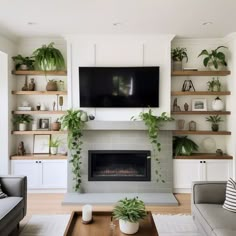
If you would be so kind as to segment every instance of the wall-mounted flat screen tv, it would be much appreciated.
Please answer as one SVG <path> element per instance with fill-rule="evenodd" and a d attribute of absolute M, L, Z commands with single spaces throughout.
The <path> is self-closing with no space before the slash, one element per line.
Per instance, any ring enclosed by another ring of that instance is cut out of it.
<path fill-rule="evenodd" d="M 143 107 L 159 107 L 159 67 L 79 67 L 79 77 L 80 99 L 80 107 L 116 108 L 124 108 L 128 107 L 132 108 Z"/>

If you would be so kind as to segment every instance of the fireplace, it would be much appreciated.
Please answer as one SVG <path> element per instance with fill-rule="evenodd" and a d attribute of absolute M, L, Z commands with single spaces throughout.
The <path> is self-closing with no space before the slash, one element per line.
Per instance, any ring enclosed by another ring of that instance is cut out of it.
<path fill-rule="evenodd" d="M 88 180 L 91 181 L 151 181 L 151 170 L 150 151 L 146 150 L 102 150 L 89 150 L 88 153 Z"/>

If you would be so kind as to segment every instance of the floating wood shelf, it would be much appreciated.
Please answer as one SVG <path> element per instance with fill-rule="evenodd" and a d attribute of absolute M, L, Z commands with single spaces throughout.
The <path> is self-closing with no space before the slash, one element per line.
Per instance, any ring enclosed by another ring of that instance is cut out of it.
<path fill-rule="evenodd" d="M 225 154 L 221 155 L 217 155 L 214 153 L 194 153 L 190 156 L 174 156 L 174 159 L 219 159 L 217 160 L 222 159 L 233 159 L 233 157 L 229 155 Z"/>
<path fill-rule="evenodd" d="M 17 95 L 67 95 L 67 91 L 12 91 L 12 94 Z"/>
<path fill-rule="evenodd" d="M 173 112 L 172 110 L 171 114 L 174 115 L 229 115 L 232 113 L 229 111 L 185 111 Z"/>
<path fill-rule="evenodd" d="M 58 131 L 42 130 L 38 130 L 34 131 L 12 131 L 12 134 L 17 135 L 27 135 L 42 134 L 67 134 L 67 131 Z"/>
<path fill-rule="evenodd" d="M 172 71 L 171 75 L 174 76 L 225 76 L 230 75 L 231 72 L 229 71 Z"/>
<path fill-rule="evenodd" d="M 173 133 L 175 135 L 231 135 L 231 132 L 227 131 L 216 131 L 218 132 L 210 131 L 200 130 L 196 131 L 180 130 L 174 130 Z"/>
<path fill-rule="evenodd" d="M 48 154 L 25 154 L 24 156 L 14 155 L 13 155 L 9 158 L 12 160 L 39 160 L 37 159 L 44 160 L 62 160 L 67 159 L 67 155 L 58 154 L 54 155 Z"/>
<path fill-rule="evenodd" d="M 62 115 L 66 113 L 66 111 L 12 111 L 12 114 L 29 114 L 33 115 L 38 114 L 53 114 L 51 115 L 56 114 L 54 115 L 58 114 L 62 114 Z"/>
<path fill-rule="evenodd" d="M 16 71 L 12 71 L 12 74 L 17 75 L 43 75 L 41 76 L 50 75 L 61 76 L 65 76 L 67 75 L 67 71 L 41 71 L 33 70 L 29 71 L 23 70 L 18 70 Z"/>
<path fill-rule="evenodd" d="M 184 91 L 186 92 L 180 91 L 172 91 L 171 94 L 173 96 L 179 96 L 192 95 L 190 96 L 195 95 L 219 95 L 217 96 L 224 95 L 231 95 L 231 92 L 229 91 L 212 92 L 208 91 Z"/>

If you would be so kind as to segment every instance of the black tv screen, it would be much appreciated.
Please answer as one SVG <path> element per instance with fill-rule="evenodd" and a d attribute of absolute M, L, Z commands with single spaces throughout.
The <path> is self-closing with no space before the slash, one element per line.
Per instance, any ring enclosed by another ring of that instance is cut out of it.
<path fill-rule="evenodd" d="M 98 107 L 102 108 L 107 107 L 121 108 L 130 107 L 159 107 L 159 67 L 79 67 L 79 76 L 80 98 L 80 107 Z"/>

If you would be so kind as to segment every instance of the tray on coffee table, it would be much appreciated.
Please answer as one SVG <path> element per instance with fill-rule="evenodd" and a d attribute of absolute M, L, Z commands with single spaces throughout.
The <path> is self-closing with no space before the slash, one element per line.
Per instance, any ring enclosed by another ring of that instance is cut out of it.
<path fill-rule="evenodd" d="M 113 236 L 111 235 L 120 236 L 127 236 L 127 235 L 120 232 L 119 228 L 119 224 L 117 220 L 112 221 L 116 225 L 113 230 L 113 232 L 110 226 L 112 213 L 111 211 L 107 212 L 93 211 L 92 216 L 93 214 L 93 222 L 89 224 L 83 224 L 82 221 L 82 212 L 76 211 L 72 212 L 72 213 L 66 229 L 64 235 L 65 236 L 101 236 Z M 158 234 L 151 212 L 148 212 L 148 216 L 143 220 L 140 221 L 140 225 L 139 230 L 135 235 L 136 236 L 158 236 Z"/>

